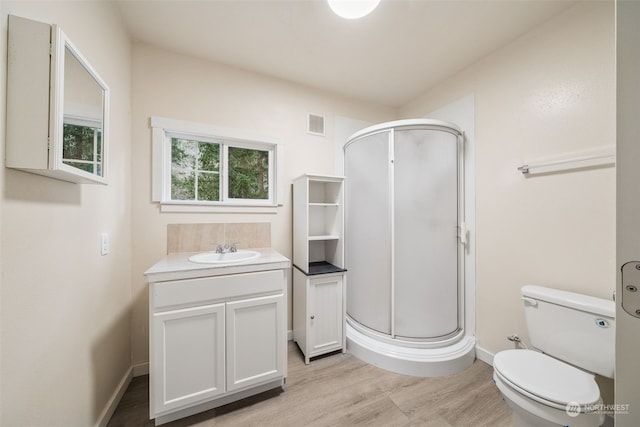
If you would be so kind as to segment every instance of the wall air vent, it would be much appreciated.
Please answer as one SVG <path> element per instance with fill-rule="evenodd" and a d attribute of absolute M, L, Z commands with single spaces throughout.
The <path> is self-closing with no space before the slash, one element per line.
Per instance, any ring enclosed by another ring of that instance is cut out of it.
<path fill-rule="evenodd" d="M 309 113 L 308 115 L 307 128 L 307 132 L 314 135 L 325 136 L 325 116 Z"/>

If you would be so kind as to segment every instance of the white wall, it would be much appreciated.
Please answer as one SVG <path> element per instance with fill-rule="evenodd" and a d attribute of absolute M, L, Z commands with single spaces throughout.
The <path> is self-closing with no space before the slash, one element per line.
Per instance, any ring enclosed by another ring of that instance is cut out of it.
<path fill-rule="evenodd" d="M 291 180 L 304 173 L 334 174 L 334 116 L 342 115 L 372 122 L 384 121 L 394 117 L 392 110 L 309 89 L 302 86 L 140 44 L 135 44 L 133 52 L 133 114 L 132 119 L 133 155 L 133 298 L 133 361 L 135 365 L 148 362 L 148 288 L 143 272 L 166 254 L 166 225 L 172 223 L 227 222 L 271 222 L 272 246 L 287 257 L 292 257 Z M 244 129 L 263 134 L 271 135 L 284 145 L 284 170 L 285 190 L 284 205 L 278 209 L 276 214 L 234 214 L 216 213 L 192 214 L 161 213 L 156 203 L 151 202 L 150 166 L 151 148 L 151 136 L 149 121 L 151 115 L 194 122 L 229 128 Z M 326 138 L 306 133 L 306 117 L 309 112 L 326 115 Z"/>
<path fill-rule="evenodd" d="M 521 37 L 424 94 L 401 110 L 401 117 L 421 116 L 470 93 L 475 93 L 476 179 L 476 236 L 477 264 L 476 288 L 478 345 L 490 353 L 511 347 L 505 336 L 516 333 L 527 339 L 519 290 L 523 284 L 538 284 L 611 299 L 615 283 L 615 169 L 610 168 L 527 178 L 515 169 L 528 160 L 549 156 L 556 156 L 596 147 L 615 144 L 614 39 L 614 2 L 583 2 Z"/>
<path fill-rule="evenodd" d="M 0 68 L 3 82 L 6 68 L 7 14 L 14 14 L 43 22 L 59 24 L 111 88 L 109 175 L 109 185 L 77 185 L 1 167 L 2 193 L 0 197 L 2 270 L 1 295 L 1 399 L 0 424 L 6 426 L 91 426 L 99 422 L 120 382 L 126 377 L 131 364 L 129 304 L 131 295 L 130 88 L 131 49 L 116 5 L 104 2 L 3 2 L 0 23 Z M 111 255 L 100 256 L 100 232 L 108 232 L 111 237 Z M 3 113 L 6 100 L 5 83 L 1 83 L 0 103 Z M 0 151 L 4 158 L 5 136 L 4 131 L 0 133 Z M 1 114 L 0 130 L 5 128 L 5 114 Z"/>

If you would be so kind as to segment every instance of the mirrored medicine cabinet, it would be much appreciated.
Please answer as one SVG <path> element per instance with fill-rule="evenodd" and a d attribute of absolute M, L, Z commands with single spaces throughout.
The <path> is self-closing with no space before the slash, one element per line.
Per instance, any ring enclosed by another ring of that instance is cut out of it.
<path fill-rule="evenodd" d="M 6 166 L 75 183 L 107 183 L 107 168 L 109 88 L 60 28 L 56 26 L 10 15 L 8 27 L 7 114 Z"/>

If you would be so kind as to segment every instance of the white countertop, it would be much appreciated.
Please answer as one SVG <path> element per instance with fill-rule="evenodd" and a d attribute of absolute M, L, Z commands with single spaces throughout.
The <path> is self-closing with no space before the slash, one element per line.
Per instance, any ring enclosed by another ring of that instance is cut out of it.
<path fill-rule="evenodd" d="M 156 282 L 174 280 L 179 280 L 203 277 L 245 273 L 259 271 L 283 269 L 291 268 L 291 261 L 276 251 L 270 248 L 252 248 L 246 250 L 258 251 L 261 255 L 257 258 L 241 262 L 226 264 L 209 264 L 193 263 L 188 260 L 189 257 L 199 252 L 170 253 L 147 270 L 144 274 L 146 275 L 149 282 Z"/>

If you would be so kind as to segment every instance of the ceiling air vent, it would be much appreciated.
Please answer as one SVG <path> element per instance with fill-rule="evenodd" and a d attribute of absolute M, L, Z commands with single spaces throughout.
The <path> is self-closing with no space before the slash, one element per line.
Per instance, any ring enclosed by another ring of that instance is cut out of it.
<path fill-rule="evenodd" d="M 325 136 L 325 116 L 309 113 L 308 116 L 308 125 L 307 129 L 308 133 L 321 136 Z"/>

